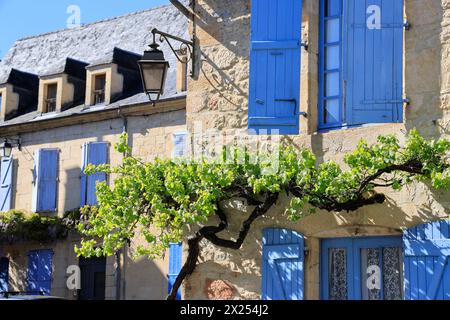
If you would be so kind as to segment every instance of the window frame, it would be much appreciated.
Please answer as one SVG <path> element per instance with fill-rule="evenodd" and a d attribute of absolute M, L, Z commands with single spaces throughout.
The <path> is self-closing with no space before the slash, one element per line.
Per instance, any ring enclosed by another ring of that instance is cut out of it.
<path fill-rule="evenodd" d="M 319 77 L 318 82 L 318 109 L 318 130 L 324 130 L 337 128 L 341 128 L 345 126 L 345 118 L 343 113 L 345 112 L 344 93 L 344 88 L 345 56 L 345 35 L 343 31 L 344 21 L 344 0 L 340 0 L 339 14 L 327 16 L 325 12 L 325 2 L 330 0 L 320 0 L 319 9 L 319 38 L 318 73 Z M 325 122 L 326 110 L 325 108 L 327 100 L 338 100 L 339 111 L 340 115 L 340 121 L 328 124 Z M 326 70 L 326 56 L 325 48 L 331 46 L 338 46 L 340 55 L 338 59 L 339 63 L 339 68 Z M 335 42 L 326 43 L 326 21 L 334 19 L 339 19 L 339 41 Z M 338 95 L 326 97 L 326 73 L 339 73 L 339 82 Z"/>
<path fill-rule="evenodd" d="M 181 157 L 186 157 L 186 156 L 188 152 L 188 132 L 184 130 L 185 131 L 178 131 L 173 133 L 172 136 L 172 150 L 171 155 L 173 160 L 175 160 Z M 184 155 L 182 156 L 178 156 L 175 154 L 176 144 L 176 138 L 180 136 L 184 136 L 185 138 L 184 151 Z"/>
<path fill-rule="evenodd" d="M 44 87 L 44 102 L 43 100 L 44 105 L 43 112 L 44 110 L 43 114 L 56 112 L 57 108 L 58 90 L 58 84 L 57 82 L 54 82 L 50 83 L 46 83 Z M 56 87 L 55 88 L 55 97 L 53 98 L 49 98 L 49 91 L 52 86 Z M 50 103 L 54 104 L 53 109 L 49 111 L 49 103 Z"/>
<path fill-rule="evenodd" d="M 349 122 L 347 117 L 352 113 L 352 106 L 348 104 L 348 94 L 350 85 L 347 79 L 349 78 L 348 69 L 349 61 L 347 44 L 349 36 L 346 28 L 349 18 L 346 12 L 348 12 L 349 0 L 335 0 L 339 2 L 340 10 L 339 15 L 326 16 L 326 4 L 330 4 L 332 0 L 319 0 L 319 41 L 318 46 L 319 50 L 318 55 L 318 100 L 317 104 L 318 108 L 317 113 L 317 132 L 325 132 L 331 130 L 339 130 L 351 128 L 387 124 L 399 124 L 404 123 L 404 114 L 400 112 L 398 119 L 386 122 L 370 122 L 355 123 Z M 332 97 L 332 99 L 339 99 L 339 109 L 340 121 L 328 124 L 325 121 L 326 106 L 325 103 L 326 97 L 325 88 L 326 84 L 325 77 L 326 58 L 325 45 L 325 39 L 326 35 L 325 20 L 340 17 L 340 51 L 341 56 L 339 60 L 341 74 L 339 80 L 339 95 Z M 402 97 L 403 105 L 408 103 L 408 99 L 404 97 L 405 79 L 404 74 L 401 78 Z M 403 36 L 402 52 L 401 54 L 402 59 L 401 64 L 404 73 L 405 63 L 405 41 Z M 403 35 L 405 34 L 405 24 L 402 28 Z M 405 1 L 403 0 L 403 6 L 405 6 Z M 401 20 L 404 21 L 404 15 Z M 392 108 L 397 108 L 398 107 L 392 106 Z"/>
<path fill-rule="evenodd" d="M 360 250 L 370 248 L 386 248 L 393 247 L 403 249 L 403 240 L 401 235 L 390 235 L 386 236 L 369 236 L 361 237 L 331 238 L 321 239 L 320 248 L 320 260 L 319 264 L 320 280 L 320 300 L 328 300 L 329 294 L 329 249 L 338 249 L 345 248 L 347 252 L 346 258 L 347 262 L 347 268 L 346 272 L 347 278 L 347 300 L 362 300 L 362 286 L 361 281 L 362 277 L 361 267 L 362 267 Z M 405 273 L 403 264 L 405 259 L 403 251 L 401 249 L 402 258 L 400 262 L 401 274 L 401 285 L 404 289 Z M 402 290 L 402 298 L 405 299 L 405 292 Z M 381 279 L 382 286 L 384 277 L 382 272 Z M 382 298 L 384 298 L 383 288 L 382 290 Z"/>
<path fill-rule="evenodd" d="M 61 164 L 61 159 L 60 157 L 61 149 L 57 148 L 40 148 L 35 150 L 33 173 L 32 182 L 33 186 L 32 197 L 32 212 L 37 213 L 53 213 L 58 211 L 59 201 L 60 174 Z M 40 195 L 41 197 L 39 185 L 47 181 L 42 178 L 41 172 L 40 174 L 42 162 L 41 164 L 41 153 L 46 151 L 49 152 L 56 152 L 56 157 L 55 170 L 56 172 L 55 177 L 54 204 L 53 208 L 48 209 L 44 208 L 40 208 L 42 207 Z"/>
<path fill-rule="evenodd" d="M 107 75 L 108 74 L 104 73 L 93 74 L 92 93 L 92 105 L 101 105 L 106 103 L 106 89 Z M 100 78 L 104 78 L 103 88 L 101 89 L 97 89 L 97 79 L 99 79 Z M 98 99 L 99 95 L 103 97 L 102 101 L 99 102 Z"/>

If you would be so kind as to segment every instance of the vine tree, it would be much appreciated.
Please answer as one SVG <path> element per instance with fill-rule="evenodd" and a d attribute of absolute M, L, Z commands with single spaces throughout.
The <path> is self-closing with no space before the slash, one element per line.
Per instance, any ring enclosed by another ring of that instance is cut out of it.
<path fill-rule="evenodd" d="M 377 143 L 370 145 L 364 141 L 360 142 L 355 150 L 345 156 L 343 168 L 332 160 L 319 164 L 311 151 L 304 149 L 298 150 L 291 147 L 281 148 L 277 154 L 271 153 L 254 154 L 246 149 L 234 148 L 226 151 L 217 159 L 188 160 L 178 161 L 166 159 L 158 159 L 152 162 L 145 162 L 132 156 L 124 134 L 115 149 L 124 154 L 122 163 L 114 168 L 107 165 L 86 168 L 87 175 L 99 170 L 115 176 L 113 187 L 103 183 L 97 184 L 98 207 L 83 209 L 83 218 L 77 228 L 86 237 L 75 250 L 79 255 L 90 256 L 110 255 L 131 242 L 137 233 L 145 238 L 144 244 L 137 247 L 135 255 L 155 258 L 163 256 L 170 243 L 182 241 L 185 225 L 200 225 L 199 230 L 187 236 L 188 257 L 167 299 L 175 299 L 176 294 L 184 279 L 195 270 L 200 251 L 200 242 L 204 239 L 217 246 L 234 249 L 241 247 L 254 221 L 265 214 L 277 201 L 281 193 L 289 194 L 291 201 L 284 214 L 292 221 L 296 221 L 307 215 L 314 214 L 317 208 L 331 212 L 354 211 L 364 206 L 385 202 L 383 188 L 400 189 L 414 180 L 430 183 L 433 188 L 450 189 L 450 140 L 426 140 L 414 129 L 408 135 L 403 147 L 395 136 L 379 136 Z M 251 210 L 247 218 L 242 224 L 235 240 L 225 239 L 217 234 L 228 228 L 228 216 L 221 207 L 221 202 L 235 198 L 245 199 Z M 209 226 L 208 219 L 216 215 L 221 223 Z M 277 163 L 277 170 L 273 170 L 274 159 Z"/>

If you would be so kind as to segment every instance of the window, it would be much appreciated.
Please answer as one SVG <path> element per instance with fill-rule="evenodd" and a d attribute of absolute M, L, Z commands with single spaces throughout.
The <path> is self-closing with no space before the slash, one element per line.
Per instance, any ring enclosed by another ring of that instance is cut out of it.
<path fill-rule="evenodd" d="M 179 132 L 181 133 L 177 133 L 173 134 L 173 142 L 174 146 L 173 147 L 172 158 L 177 159 L 175 158 L 187 156 L 186 155 L 187 151 L 187 133 L 185 132 Z"/>
<path fill-rule="evenodd" d="M 27 293 L 31 295 L 45 295 L 47 296 L 51 294 L 52 278 L 52 266 L 53 250 L 37 250 L 35 251 L 30 251 L 28 254 L 28 264 L 27 283 L 28 281 L 27 289 Z"/>
<path fill-rule="evenodd" d="M 273 0 L 271 1 L 253 1 L 251 8 L 251 35 L 249 99 L 248 121 L 249 133 L 264 134 L 299 134 L 299 117 L 301 57 L 301 34 L 302 0 Z"/>
<path fill-rule="evenodd" d="M 450 300 L 450 220 L 444 219 L 412 227 L 404 232 L 403 237 L 404 250 L 405 286 L 405 300 Z"/>
<path fill-rule="evenodd" d="M 85 143 L 82 148 L 82 159 L 80 193 L 80 207 L 83 207 L 87 205 L 94 206 L 92 205 L 97 205 L 96 188 L 97 182 L 101 182 L 106 181 L 107 177 L 106 173 L 100 172 L 95 173 L 90 175 L 85 175 L 84 170 L 88 164 L 96 165 L 100 165 L 108 163 L 108 144 L 104 142 Z"/>
<path fill-rule="evenodd" d="M 169 247 L 169 261 L 168 284 L 168 293 L 170 294 L 173 286 L 181 270 L 182 266 L 182 243 L 171 243 Z M 181 287 L 177 293 L 176 299 L 179 300 L 181 299 Z"/>
<path fill-rule="evenodd" d="M 339 125 L 343 122 L 342 105 L 342 40 L 343 36 L 342 29 L 342 17 L 341 19 L 342 0 L 322 0 L 323 4 L 322 11 L 322 16 L 320 37 L 321 47 L 320 65 L 321 73 L 321 82 L 319 90 L 321 98 L 322 111 L 320 114 L 320 123 L 322 127 Z"/>
<path fill-rule="evenodd" d="M 104 74 L 100 75 L 96 75 L 94 79 L 94 91 L 93 95 L 94 97 L 93 102 L 94 100 L 94 105 L 101 104 L 105 102 L 105 95 L 106 75 Z"/>
<path fill-rule="evenodd" d="M 3 102 L 2 95 L 0 92 L 0 113 L 1 111 L 3 106 Z"/>
<path fill-rule="evenodd" d="M 79 263 L 81 274 L 81 288 L 78 296 L 79 300 L 104 300 L 105 298 L 106 265 L 106 257 L 95 257 L 93 258 L 80 258 Z"/>
<path fill-rule="evenodd" d="M 55 149 L 41 149 L 36 151 L 35 156 L 35 162 L 33 172 L 33 203 L 32 201 L 33 208 L 33 212 L 55 212 L 56 210 L 57 189 L 58 181 L 58 164 L 59 150 Z"/>
<path fill-rule="evenodd" d="M 356 0 L 320 0 L 319 70 L 319 129 L 360 125 L 368 123 L 384 123 L 401 122 L 403 115 L 403 60 L 402 56 L 403 48 L 403 0 L 395 0 L 383 2 L 383 6 L 370 4 Z"/>
<path fill-rule="evenodd" d="M 329 300 L 403 300 L 403 260 L 402 237 L 370 237 L 368 238 L 350 238 L 328 239 L 322 240 L 321 253 L 322 257 L 321 268 L 322 298 Z"/>
<path fill-rule="evenodd" d="M 49 84 L 46 86 L 45 105 L 45 112 L 47 113 L 56 111 L 57 91 L 57 85 L 56 83 L 54 84 Z"/>
<path fill-rule="evenodd" d="M 6 212 L 11 210 L 12 204 L 12 193 L 13 179 L 14 161 L 12 156 L 8 157 L 4 157 L 0 159 L 0 212 Z"/>
<path fill-rule="evenodd" d="M 9 259 L 4 257 L 0 257 L 0 292 L 8 292 L 9 286 Z"/>
<path fill-rule="evenodd" d="M 304 258 L 305 244 L 303 235 L 293 230 L 271 228 L 263 230 L 262 249 L 262 257 L 261 296 L 262 300 L 304 300 Z"/>

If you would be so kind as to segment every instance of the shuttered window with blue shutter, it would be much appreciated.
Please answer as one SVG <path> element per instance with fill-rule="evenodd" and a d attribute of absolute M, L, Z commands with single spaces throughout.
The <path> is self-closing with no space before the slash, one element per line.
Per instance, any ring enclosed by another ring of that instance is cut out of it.
<path fill-rule="evenodd" d="M 0 174 L 0 212 L 8 212 L 11 208 L 12 196 L 13 164 L 14 162 L 12 156 L 10 157 L 5 157 L 1 159 Z"/>
<path fill-rule="evenodd" d="M 249 102 L 248 118 L 249 132 L 260 134 L 299 134 L 300 74 L 301 64 L 301 40 L 302 0 L 253 0 L 251 6 L 251 36 Z"/>
<path fill-rule="evenodd" d="M 108 160 L 108 143 L 100 142 L 92 142 L 92 143 L 83 144 L 82 153 L 81 180 L 80 202 L 80 206 L 91 205 L 89 206 L 97 205 L 96 186 L 97 182 L 101 182 L 106 181 L 107 177 L 105 173 L 98 172 L 90 175 L 85 175 L 84 170 L 88 164 L 96 165 L 107 164 Z"/>
<path fill-rule="evenodd" d="M 187 137 L 187 133 L 185 132 L 181 132 L 179 133 L 175 133 L 173 136 L 173 146 L 174 144 L 172 155 L 173 158 L 184 157 L 186 154 L 187 140 L 186 142 Z"/>
<path fill-rule="evenodd" d="M 35 156 L 35 163 L 33 173 L 34 177 L 33 178 L 33 212 L 52 212 L 56 211 L 57 188 L 58 178 L 58 166 L 59 150 L 55 149 L 41 149 L 36 151 Z"/>
<path fill-rule="evenodd" d="M 170 294 L 173 286 L 178 275 L 181 270 L 182 266 L 182 243 L 171 243 L 169 249 L 169 262 L 168 285 L 168 293 Z M 181 289 L 179 289 L 177 293 L 177 299 L 180 300 L 181 298 Z"/>
<path fill-rule="evenodd" d="M 450 221 L 438 221 L 436 222 L 424 224 L 410 229 L 405 232 L 403 237 L 405 262 L 404 261 L 405 275 L 405 298 L 408 300 L 450 300 L 450 265 L 449 261 L 450 251 Z"/>
<path fill-rule="evenodd" d="M 9 287 L 9 259 L 4 257 L 1 257 L 0 260 L 0 293 L 3 292 L 7 292 Z"/>
<path fill-rule="evenodd" d="M 403 34 L 404 30 L 403 15 L 403 0 L 374 0 L 369 2 L 357 0 L 321 0 L 319 67 L 319 128 L 360 125 L 370 123 L 383 123 L 402 122 L 403 116 Z"/>
<path fill-rule="evenodd" d="M 343 102 L 342 87 L 343 65 L 342 61 L 343 39 L 342 27 L 343 23 L 342 14 L 342 0 L 320 0 L 320 16 L 319 59 L 319 127 L 325 128 L 341 126 L 344 121 L 342 108 Z"/>
<path fill-rule="evenodd" d="M 304 238 L 299 232 L 283 229 L 265 229 L 263 236 L 262 287 L 262 300 L 304 300 Z"/>
<path fill-rule="evenodd" d="M 27 289 L 28 293 L 34 295 L 51 295 L 52 271 L 52 266 L 53 250 L 37 250 L 35 251 L 30 251 L 28 255 L 28 269 L 27 280 L 28 284 Z"/>

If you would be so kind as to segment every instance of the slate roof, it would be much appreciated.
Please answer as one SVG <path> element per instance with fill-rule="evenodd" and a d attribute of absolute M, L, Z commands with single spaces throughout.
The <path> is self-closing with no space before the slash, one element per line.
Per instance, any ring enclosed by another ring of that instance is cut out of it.
<path fill-rule="evenodd" d="M 67 57 L 91 65 L 113 62 L 114 54 L 118 49 L 141 55 L 152 41 L 152 35 L 150 31 L 155 27 L 162 31 L 184 38 L 189 39 L 187 18 L 170 4 L 126 15 L 100 21 L 72 29 L 66 29 L 18 40 L 0 63 L 0 84 L 7 82 L 11 68 L 41 76 L 58 73 L 64 70 Z M 165 93 L 160 100 L 171 99 L 185 95 L 176 92 L 176 58 L 164 42 L 161 46 L 170 65 L 166 83 Z M 120 106 L 143 103 L 149 100 L 144 93 L 140 93 L 134 96 L 116 102 L 104 107 L 108 109 Z M 0 126 L 26 122 L 32 120 L 36 120 L 37 112 L 30 113 L 4 122 L 0 122 Z M 79 112 L 85 106 L 78 106 L 65 111 L 55 117 L 68 115 Z"/>

